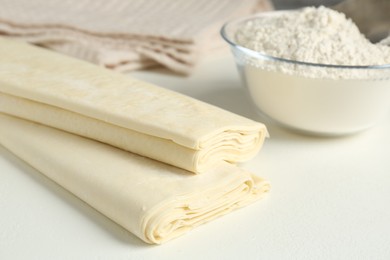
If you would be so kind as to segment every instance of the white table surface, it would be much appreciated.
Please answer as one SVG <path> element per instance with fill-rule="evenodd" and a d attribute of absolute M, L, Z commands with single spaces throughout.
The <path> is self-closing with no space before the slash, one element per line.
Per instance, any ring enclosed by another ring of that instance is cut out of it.
<path fill-rule="evenodd" d="M 245 96 L 232 59 L 229 54 L 204 60 L 191 77 L 180 77 L 156 71 L 131 73 L 137 77 L 183 93 L 234 112 L 266 123 L 271 135 L 258 155 L 242 166 L 271 181 L 272 190 L 268 198 L 199 227 L 183 236 L 160 246 L 147 245 L 24 163 L 0 146 L 0 259 L 386 259 L 390 258 L 390 115 L 373 128 L 360 134 L 341 138 L 322 138 L 299 135 L 279 127 L 256 115 Z"/>

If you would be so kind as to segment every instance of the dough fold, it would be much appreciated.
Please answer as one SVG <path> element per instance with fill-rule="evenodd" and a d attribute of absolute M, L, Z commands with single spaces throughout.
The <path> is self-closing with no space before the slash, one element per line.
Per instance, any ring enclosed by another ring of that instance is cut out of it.
<path fill-rule="evenodd" d="M 100 141 L 195 173 L 206 172 L 221 160 L 233 163 L 249 160 L 258 152 L 268 134 L 264 125 L 184 95 L 134 79 L 128 76 L 104 69 L 91 64 L 23 43 L 0 38 L 0 111 L 6 113 Z"/>
<path fill-rule="evenodd" d="M 269 191 L 269 183 L 235 166 L 221 161 L 217 167 L 210 168 L 206 174 L 195 175 L 184 170 L 124 151 L 106 144 L 39 124 L 0 113 L 0 143 L 20 158 L 81 199 L 146 242 L 150 243 L 159 244 L 176 237 L 201 224 L 248 204 L 261 197 Z"/>

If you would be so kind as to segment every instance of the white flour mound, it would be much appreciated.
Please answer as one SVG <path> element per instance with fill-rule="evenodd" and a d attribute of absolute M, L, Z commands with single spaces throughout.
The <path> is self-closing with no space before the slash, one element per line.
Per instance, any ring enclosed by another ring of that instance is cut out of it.
<path fill-rule="evenodd" d="M 307 7 L 297 11 L 288 11 L 278 15 L 266 15 L 254 20 L 248 21 L 239 28 L 235 36 L 237 43 L 247 48 L 273 56 L 293 60 L 314 63 L 338 65 L 377 65 L 390 64 L 390 47 L 383 44 L 373 44 L 362 35 L 356 25 L 343 14 L 322 6 L 317 8 L 313 7 Z"/>

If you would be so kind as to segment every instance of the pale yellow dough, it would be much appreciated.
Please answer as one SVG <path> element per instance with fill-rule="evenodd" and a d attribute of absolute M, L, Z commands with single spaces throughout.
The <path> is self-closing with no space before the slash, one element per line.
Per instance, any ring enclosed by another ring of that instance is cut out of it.
<path fill-rule="evenodd" d="M 23 43 L 0 38 L 0 92 L 1 96 L 0 111 L 5 113 L 34 121 L 107 143 L 196 173 L 206 171 L 222 160 L 234 163 L 250 159 L 258 152 L 268 134 L 264 125 L 186 96 L 96 66 L 91 64 Z"/>
<path fill-rule="evenodd" d="M 211 169 L 205 174 L 193 175 L 187 171 L 136 155 L 105 144 L 25 120 L 6 115 L 0 113 L 0 143 L 20 158 L 75 195 L 146 242 L 159 244 L 176 237 L 199 225 L 263 197 L 269 190 L 269 183 L 230 164 L 222 162 L 215 168 Z"/>

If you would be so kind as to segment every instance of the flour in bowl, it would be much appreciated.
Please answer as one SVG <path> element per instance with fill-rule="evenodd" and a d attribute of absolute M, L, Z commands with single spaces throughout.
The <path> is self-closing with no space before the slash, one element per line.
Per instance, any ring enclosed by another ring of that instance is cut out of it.
<path fill-rule="evenodd" d="M 236 43 L 249 49 L 271 56 L 294 61 L 331 65 L 366 66 L 390 64 L 390 47 L 385 43 L 373 44 L 361 33 L 355 24 L 342 13 L 320 6 L 322 7 L 308 7 L 298 10 L 270 13 L 242 23 L 234 35 Z M 383 71 L 373 70 L 367 70 L 345 69 L 324 67 L 306 66 L 293 63 L 272 62 L 268 60 L 254 59 L 246 59 L 245 63 L 263 69 L 277 71 L 289 74 L 313 78 L 350 79 L 371 79 L 383 76 Z"/>
<path fill-rule="evenodd" d="M 390 47 L 383 44 L 372 44 L 359 31 L 355 24 L 340 13 L 324 7 L 309 7 L 298 10 L 263 13 L 253 18 L 229 24 L 222 31 L 230 44 L 245 86 L 257 110 L 285 126 L 305 132 L 328 135 L 341 135 L 353 133 L 369 128 L 386 115 L 390 107 Z"/>
<path fill-rule="evenodd" d="M 236 32 L 236 39 L 237 43 L 247 48 L 273 56 L 287 59 L 313 63 L 340 65 L 375 65 L 390 64 L 390 47 L 378 44 L 373 44 L 364 37 L 354 23 L 343 14 L 322 6 L 317 8 L 313 7 L 309 7 L 296 11 L 286 12 L 280 15 L 271 16 L 263 16 L 261 19 L 248 21 Z"/>

